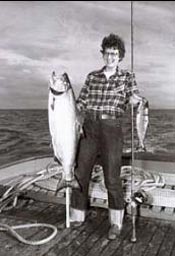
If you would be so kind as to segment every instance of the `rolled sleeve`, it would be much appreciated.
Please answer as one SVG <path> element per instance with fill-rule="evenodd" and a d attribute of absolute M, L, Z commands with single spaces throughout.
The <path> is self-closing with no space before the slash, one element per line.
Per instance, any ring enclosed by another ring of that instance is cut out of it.
<path fill-rule="evenodd" d="M 127 72 L 126 77 L 126 95 L 128 99 L 134 94 L 135 94 L 139 95 L 139 91 L 135 77 L 135 75 L 136 74 Z"/>
<path fill-rule="evenodd" d="M 81 90 L 76 102 L 77 104 L 77 108 L 78 106 L 79 111 L 85 111 L 87 104 L 87 100 L 89 92 L 89 74 L 86 79 L 85 83 Z"/>

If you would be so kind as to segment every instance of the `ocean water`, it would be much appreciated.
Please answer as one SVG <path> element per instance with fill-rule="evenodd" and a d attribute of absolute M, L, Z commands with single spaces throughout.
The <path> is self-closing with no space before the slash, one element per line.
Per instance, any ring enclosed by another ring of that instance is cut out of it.
<path fill-rule="evenodd" d="M 48 118 L 47 110 L 16 110 L 0 110 L 0 166 L 7 164 L 11 162 L 29 157 L 47 155 L 52 155 L 53 153 L 51 145 L 51 138 L 49 133 Z M 169 154 L 175 156 L 175 110 L 150 110 L 149 117 L 150 121 L 145 140 L 145 144 L 148 152 L 156 155 L 160 153 L 164 153 Z M 124 138 L 124 152 L 130 150 L 131 144 L 131 122 L 130 113 L 126 113 L 123 124 Z M 135 131 L 135 139 L 134 144 L 137 145 L 137 137 Z"/>

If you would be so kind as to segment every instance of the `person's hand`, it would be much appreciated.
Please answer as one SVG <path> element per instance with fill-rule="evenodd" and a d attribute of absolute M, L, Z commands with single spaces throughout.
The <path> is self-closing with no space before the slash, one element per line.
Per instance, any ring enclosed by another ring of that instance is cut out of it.
<path fill-rule="evenodd" d="M 142 103 L 147 109 L 148 107 L 149 103 L 148 105 L 148 100 L 144 97 L 142 97 Z"/>
<path fill-rule="evenodd" d="M 83 128 L 84 120 L 84 116 L 82 112 L 78 111 L 77 112 L 77 118 L 76 122 L 78 131 L 79 131 L 80 135 L 84 135 Z"/>
<path fill-rule="evenodd" d="M 81 126 L 83 126 L 84 122 L 84 113 L 83 112 L 79 112 L 78 110 L 77 119 Z"/>

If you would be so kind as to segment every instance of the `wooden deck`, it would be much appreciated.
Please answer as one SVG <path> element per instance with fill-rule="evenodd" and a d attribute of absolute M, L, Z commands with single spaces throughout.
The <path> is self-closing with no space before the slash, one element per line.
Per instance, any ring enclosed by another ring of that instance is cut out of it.
<path fill-rule="evenodd" d="M 46 244 L 38 246 L 32 246 L 26 245 L 18 241 L 7 232 L 1 230 L 0 237 L 0 256 L 66 256 L 137 256 L 175 256 L 175 199 L 174 188 L 175 184 L 174 177 L 174 164 L 145 161 L 146 162 L 138 162 L 139 166 L 144 164 L 143 169 L 163 171 L 167 171 L 165 177 L 166 186 L 160 190 L 152 190 L 155 200 L 150 204 L 140 206 L 138 210 L 143 217 L 137 217 L 136 234 L 137 240 L 135 244 L 130 241 L 132 233 L 132 222 L 130 214 L 125 214 L 124 224 L 121 237 L 113 241 L 107 240 L 107 235 L 109 228 L 107 204 L 105 195 L 101 194 L 99 198 L 95 196 L 91 198 L 91 207 L 87 215 L 87 220 L 82 226 L 78 227 L 71 226 L 69 229 L 65 228 L 65 198 L 64 193 L 60 193 L 57 197 L 53 196 L 55 189 L 52 185 L 57 184 L 49 180 L 49 188 L 46 190 L 47 184 L 32 184 L 25 192 L 25 204 L 21 207 L 0 213 L 0 222 L 5 224 L 14 225 L 30 223 L 46 223 L 55 225 L 59 231 L 56 237 Z M 25 174 L 42 170 L 51 161 L 50 158 L 24 161 L 8 166 L 1 169 L 1 177 L 0 196 L 3 191 L 7 180 L 11 179 L 15 175 L 19 176 Z M 20 234 L 27 239 L 35 240 L 39 240 L 47 236 L 48 230 L 45 228 L 39 229 L 33 228 L 31 229 L 19 230 Z M 99 208 L 101 204 L 105 208 Z M 130 213 L 128 207 L 126 212 Z"/>
<path fill-rule="evenodd" d="M 152 219 L 143 217 L 138 217 L 136 226 L 137 236 L 137 240 L 135 244 L 130 242 L 132 230 L 131 219 L 131 215 L 125 215 L 123 231 L 122 232 L 121 237 L 113 241 L 109 241 L 107 238 L 107 233 L 109 228 L 108 217 L 108 213 L 107 209 L 91 207 L 88 213 L 86 222 L 79 227 L 74 227 L 72 226 L 68 229 L 65 228 L 65 205 L 41 202 L 30 200 L 25 200 L 26 204 L 18 208 L 3 212 L 0 215 L 0 222 L 11 225 L 15 225 L 25 223 L 34 223 L 39 222 L 53 224 L 58 228 L 58 233 L 54 239 L 44 245 L 36 246 L 31 246 L 20 243 L 8 233 L 3 231 L 0 235 L 0 256 L 51 256 L 86 256 L 115 256 L 113 255 L 122 256 L 175 256 L 175 223 L 169 221 Z M 21 230 L 20 233 L 26 238 L 34 240 L 40 239 L 46 236 L 48 231 L 44 228 L 39 230 L 34 228 L 34 229 Z"/>

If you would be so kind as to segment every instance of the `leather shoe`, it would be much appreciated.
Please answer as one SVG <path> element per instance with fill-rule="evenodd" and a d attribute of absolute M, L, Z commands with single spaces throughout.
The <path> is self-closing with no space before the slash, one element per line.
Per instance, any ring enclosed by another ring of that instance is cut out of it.
<path fill-rule="evenodd" d="M 114 224 L 112 225 L 111 226 L 108 233 L 108 238 L 109 240 L 113 240 L 120 236 L 121 232 L 121 229 L 119 229 L 118 225 Z"/>

